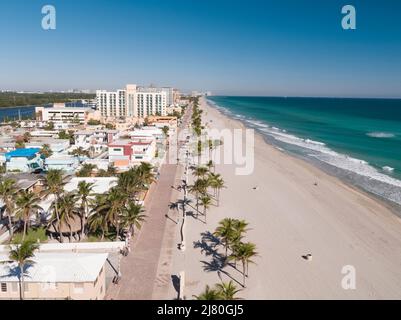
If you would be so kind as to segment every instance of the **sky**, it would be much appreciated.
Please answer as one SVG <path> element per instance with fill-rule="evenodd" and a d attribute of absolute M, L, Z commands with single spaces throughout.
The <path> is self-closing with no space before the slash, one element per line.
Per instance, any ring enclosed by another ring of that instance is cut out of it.
<path fill-rule="evenodd" d="M 401 1 L 395 0 L 159 0 L 44 0 L 0 0 L 0 90 L 24 90 L 111 89 L 121 88 L 128 84 L 173 86 L 183 91 L 198 90 L 220 95 L 309 96 L 376 97 L 401 97 Z M 57 30 L 43 30 L 41 25 L 44 15 L 40 12 L 47 3 L 56 7 Z M 344 30 L 341 25 L 342 17 L 341 8 L 350 3 L 356 8 L 356 30 Z"/>

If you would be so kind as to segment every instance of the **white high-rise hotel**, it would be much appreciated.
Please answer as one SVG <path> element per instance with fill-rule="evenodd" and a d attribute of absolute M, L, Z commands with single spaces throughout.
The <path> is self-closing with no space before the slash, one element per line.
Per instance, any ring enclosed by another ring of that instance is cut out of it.
<path fill-rule="evenodd" d="M 166 115 L 166 107 L 170 106 L 173 102 L 173 88 L 164 88 L 142 87 L 135 85 L 127 85 L 125 89 L 113 92 L 109 92 L 105 90 L 97 90 L 96 93 L 98 109 L 103 117 L 122 118 L 131 117 L 144 118 L 150 115 L 154 115 L 158 114 L 163 116 Z"/>

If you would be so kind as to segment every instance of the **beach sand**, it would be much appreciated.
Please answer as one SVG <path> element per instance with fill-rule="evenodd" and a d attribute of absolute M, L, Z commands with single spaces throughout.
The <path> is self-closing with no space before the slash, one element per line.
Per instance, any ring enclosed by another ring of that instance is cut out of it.
<path fill-rule="evenodd" d="M 290 156 L 265 143 L 261 136 L 255 135 L 255 171 L 249 176 L 235 176 L 235 165 L 217 164 L 216 172 L 221 173 L 227 186 L 221 193 L 221 206 L 210 208 L 207 225 L 189 217 L 186 226 L 187 248 L 183 254 L 174 247 L 179 241 L 178 228 L 174 226 L 176 235 L 171 264 L 171 275 L 177 275 L 185 269 L 186 280 L 185 295 L 188 300 L 203 291 L 206 285 L 213 285 L 220 281 L 218 272 L 206 267 L 213 259 L 199 248 L 194 248 L 194 244 L 202 238 L 202 233 L 214 231 L 219 221 L 226 217 L 244 219 L 250 223 L 250 230 L 246 239 L 256 244 L 259 255 L 250 267 L 246 288 L 238 295 L 243 299 L 401 299 L 401 220 L 382 203 L 346 185 L 338 179 L 325 173 L 302 160 Z M 242 124 L 221 114 L 218 110 L 209 106 L 202 99 L 202 107 L 205 111 L 204 120 L 215 128 L 243 128 Z M 355 267 L 356 290 L 345 290 L 342 286 L 344 265 Z M 232 278 L 241 283 L 243 277 L 236 269 L 226 266 L 220 276 L 225 282 Z M 174 288 L 170 284 L 167 300 L 177 297 Z M 311 253 L 313 258 L 310 262 L 301 257 Z"/>

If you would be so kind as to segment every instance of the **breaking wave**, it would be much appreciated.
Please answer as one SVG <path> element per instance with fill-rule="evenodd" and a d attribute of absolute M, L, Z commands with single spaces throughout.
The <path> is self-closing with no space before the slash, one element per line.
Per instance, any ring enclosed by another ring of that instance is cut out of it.
<path fill-rule="evenodd" d="M 396 136 L 392 133 L 382 132 L 370 132 L 365 135 L 376 138 L 392 138 Z"/>

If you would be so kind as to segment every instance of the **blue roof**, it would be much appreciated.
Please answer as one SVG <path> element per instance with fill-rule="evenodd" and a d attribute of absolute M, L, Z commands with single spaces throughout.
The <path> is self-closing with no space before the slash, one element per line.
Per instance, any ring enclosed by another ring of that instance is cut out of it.
<path fill-rule="evenodd" d="M 11 152 L 9 152 L 5 154 L 7 160 L 8 159 L 15 157 L 21 157 L 32 158 L 41 150 L 38 148 L 24 148 L 22 149 L 17 149 Z"/>

